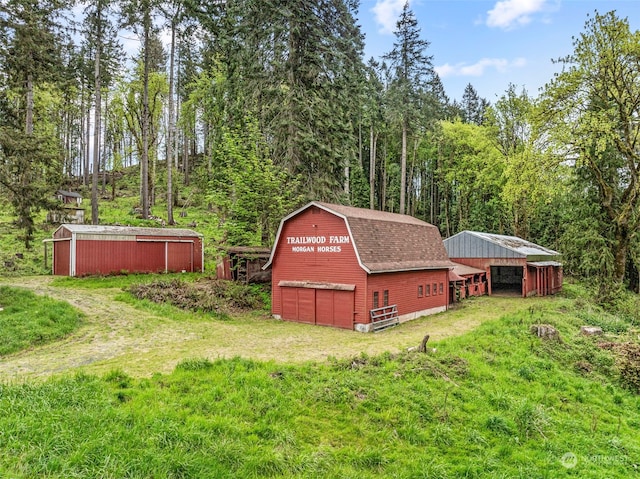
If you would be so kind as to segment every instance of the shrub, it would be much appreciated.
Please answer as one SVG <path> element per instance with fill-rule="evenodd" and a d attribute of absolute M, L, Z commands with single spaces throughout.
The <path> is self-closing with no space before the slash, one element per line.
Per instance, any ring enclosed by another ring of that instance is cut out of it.
<path fill-rule="evenodd" d="M 618 353 L 619 355 L 618 364 L 621 380 L 624 386 L 630 389 L 636 393 L 640 393 L 640 345 L 633 343 L 625 343 L 618 346 Z"/>

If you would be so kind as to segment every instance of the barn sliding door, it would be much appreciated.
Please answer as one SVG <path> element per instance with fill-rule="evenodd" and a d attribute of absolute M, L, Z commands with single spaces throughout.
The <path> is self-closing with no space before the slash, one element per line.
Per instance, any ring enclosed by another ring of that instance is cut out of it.
<path fill-rule="evenodd" d="M 354 291 L 349 291 L 325 289 L 285 287 L 281 289 L 282 295 L 282 319 L 326 326 L 330 326 L 348 329 L 353 329 L 354 303 Z"/>

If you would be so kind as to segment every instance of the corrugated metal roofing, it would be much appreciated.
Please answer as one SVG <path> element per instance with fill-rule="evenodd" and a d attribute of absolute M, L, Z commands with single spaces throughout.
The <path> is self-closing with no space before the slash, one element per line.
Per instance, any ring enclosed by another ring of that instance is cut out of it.
<path fill-rule="evenodd" d="M 277 246 L 282 224 L 310 207 L 320 208 L 344 218 L 352 237 L 355 249 L 361 264 L 366 271 L 373 273 L 430 269 L 450 269 L 454 264 L 449 260 L 439 232 L 435 226 L 411 216 L 321 202 L 312 202 L 282 219 L 276 242 Z M 273 257 L 273 251 L 271 257 L 265 268 L 270 264 Z"/>
<path fill-rule="evenodd" d="M 538 245 L 518 237 L 471 231 L 464 231 L 444 240 L 445 246 L 451 258 L 534 258 L 547 257 L 550 259 L 560 259 L 561 253 Z"/>
<path fill-rule="evenodd" d="M 71 232 L 76 234 L 109 235 L 124 235 L 147 236 L 182 237 L 202 237 L 203 235 L 194 231 L 189 229 L 168 228 L 135 227 L 125 226 L 97 225 L 62 224 L 58 229 L 64 228 Z"/>

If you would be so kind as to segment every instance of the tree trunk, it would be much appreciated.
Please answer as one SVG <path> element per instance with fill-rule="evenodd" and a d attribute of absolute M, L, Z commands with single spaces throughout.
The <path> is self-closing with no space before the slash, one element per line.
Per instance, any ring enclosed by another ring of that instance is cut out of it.
<path fill-rule="evenodd" d="M 187 186 L 189 185 L 188 167 L 189 147 L 189 140 L 187 135 L 186 130 L 183 130 L 183 142 L 182 146 L 183 154 L 183 163 L 184 185 Z"/>
<path fill-rule="evenodd" d="M 381 164 L 382 170 L 381 175 L 382 179 L 381 192 L 381 210 L 386 212 L 386 192 L 387 180 L 386 163 L 387 154 L 386 147 L 387 149 L 386 140 L 383 144 L 383 160 Z"/>
<path fill-rule="evenodd" d="M 172 20 L 171 29 L 170 64 L 169 84 L 168 113 L 168 122 L 167 143 L 166 156 L 167 178 L 167 221 L 168 225 L 174 225 L 175 221 L 173 215 L 173 188 L 172 165 L 175 130 L 174 83 L 175 44 L 175 34 L 176 28 L 175 21 Z"/>
<path fill-rule="evenodd" d="M 625 278 L 626 266 L 630 243 L 630 236 L 628 230 L 624 227 L 617 226 L 615 234 L 614 266 L 614 281 L 620 284 L 622 284 Z"/>
<path fill-rule="evenodd" d="M 141 178 L 141 195 L 142 215 L 143 219 L 148 219 L 149 215 L 149 174 L 148 170 L 149 166 L 149 73 L 149 63 L 150 59 L 149 50 L 149 40 L 151 24 L 149 1 L 145 1 L 143 6 L 144 40 L 144 52 L 143 95 L 142 128 L 142 137 Z"/>
<path fill-rule="evenodd" d="M 404 215 L 405 211 L 406 180 L 407 158 L 407 129 L 406 120 L 403 120 L 402 129 L 402 143 L 401 158 L 400 199 L 400 204 L 399 213 Z"/>
<path fill-rule="evenodd" d="M 95 91 L 94 120 L 93 164 L 91 198 L 92 224 L 97 225 L 99 221 L 98 206 L 98 173 L 100 161 L 100 145 L 101 123 L 101 108 L 102 104 L 101 95 L 100 62 L 101 37 L 100 32 L 100 10 L 98 6 L 97 16 L 98 24 L 98 30 L 95 48 L 96 48 L 94 63 L 94 85 Z"/>
<path fill-rule="evenodd" d="M 106 180 L 107 169 L 108 147 L 106 139 L 106 130 L 108 114 L 108 95 L 109 94 L 105 95 L 104 106 L 105 130 L 105 137 L 102 143 L 102 162 L 101 166 L 102 176 L 102 180 L 101 195 L 105 196 L 106 190 L 106 186 L 107 178 Z"/>
<path fill-rule="evenodd" d="M 84 151 L 83 180 L 83 185 L 88 186 L 89 184 L 89 175 L 90 167 L 89 169 L 90 147 L 91 119 L 90 120 L 91 113 L 91 109 L 88 101 L 86 110 L 85 131 Z"/>
<path fill-rule="evenodd" d="M 370 128 L 370 144 L 369 173 L 370 201 L 370 209 L 375 209 L 375 179 L 376 157 L 377 138 L 377 134 L 374 134 L 374 129 L 373 124 Z"/>

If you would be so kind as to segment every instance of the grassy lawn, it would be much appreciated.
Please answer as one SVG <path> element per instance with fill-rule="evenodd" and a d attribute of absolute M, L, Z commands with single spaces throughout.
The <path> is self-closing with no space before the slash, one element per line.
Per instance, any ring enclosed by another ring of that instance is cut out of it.
<path fill-rule="evenodd" d="M 99 375 L 71 374 L 50 377 L 47 381 L 0 385 L 0 477 L 38 477 L 375 478 L 457 478 L 461 477 L 514 478 L 636 478 L 640 446 L 636 438 L 640 421 L 640 396 L 623 385 L 615 353 L 598 345 L 604 341 L 626 341 L 638 334 L 627 319 L 611 316 L 572 296 L 521 302 L 506 298 L 479 298 L 454 311 L 408 323 L 380 334 L 363 334 L 248 317 L 216 322 L 194 317 L 188 325 L 233 326 L 209 344 L 223 345 L 245 338 L 240 356 L 219 357 L 189 345 L 170 373 L 136 376 L 116 367 Z M 307 336 L 313 338 L 303 350 L 335 347 L 360 353 L 315 361 L 289 360 L 288 351 Z M 561 341 L 545 341 L 529 333 L 531 324 L 552 324 L 560 333 Z M 426 354 L 406 350 L 407 345 L 417 345 L 424 333 L 441 331 L 433 345 L 438 350 Z M 601 324 L 605 337 L 583 337 L 578 330 L 585 322 Z M 264 360 L 249 359 L 258 351 L 272 357 Z M 144 356 L 130 356 L 129 362 L 144 362 Z M 182 322 L 186 319 L 178 316 L 164 321 Z M 464 320 L 477 322 L 475 326 L 462 326 Z"/>
<path fill-rule="evenodd" d="M 396 353 L 419 345 L 425 335 L 430 334 L 429 346 L 437 347 L 440 340 L 472 330 L 481 324 L 506 314 L 564 302 L 564 298 L 554 297 L 521 299 L 493 297 L 483 297 L 470 300 L 447 312 L 418 319 L 377 334 L 366 334 L 350 331 L 275 320 L 265 311 L 256 311 L 221 319 L 208 314 L 187 312 L 171 306 L 136 300 L 122 289 L 135 283 L 180 277 L 188 281 L 195 280 L 198 275 L 131 275 L 100 278 L 64 278 L 38 277 L 12 278 L 10 282 L 55 299 L 66 301 L 85 314 L 82 327 L 64 339 L 64 344 L 51 344 L 5 358 L 0 373 L 0 378 L 12 380 L 28 377 L 45 377 L 57 372 L 76 370 L 101 374 L 117 368 L 134 377 L 148 377 L 156 372 L 169 373 L 183 360 L 193 357 L 212 359 L 240 357 L 282 363 L 302 363 L 310 361 L 325 361 L 329 358 L 342 359 L 363 353 L 373 355 L 389 352 Z"/>
<path fill-rule="evenodd" d="M 0 357 L 18 351 L 35 346 L 49 343 L 67 335 L 79 327 L 81 314 L 67 303 L 47 297 L 38 296 L 29 291 L 0 285 Z"/>

